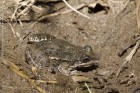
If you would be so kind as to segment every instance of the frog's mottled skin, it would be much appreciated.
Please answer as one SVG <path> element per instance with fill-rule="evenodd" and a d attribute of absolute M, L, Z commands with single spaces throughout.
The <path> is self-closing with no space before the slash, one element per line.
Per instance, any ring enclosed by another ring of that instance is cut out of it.
<path fill-rule="evenodd" d="M 42 66 L 51 67 L 52 68 L 62 67 L 62 64 L 65 63 L 68 68 L 68 66 L 72 66 L 76 64 L 87 63 L 87 62 L 90 62 L 92 60 L 96 59 L 94 57 L 96 56 L 93 54 L 91 47 L 87 46 L 88 47 L 82 48 L 82 47 L 76 46 L 71 44 L 63 40 L 57 39 L 56 38 L 52 38 L 54 36 L 46 34 L 46 35 L 42 35 L 43 37 L 41 38 L 41 35 L 38 34 L 38 35 L 34 35 L 29 38 L 36 38 L 35 41 L 32 39 L 32 41 L 29 41 L 31 43 L 27 45 L 27 48 L 26 48 L 26 53 L 25 53 L 26 59 L 28 63 L 34 65 L 34 66 L 42 67 Z M 45 38 L 44 36 L 46 36 L 46 39 L 42 39 L 42 38 Z M 36 40 L 38 41 L 36 42 Z M 38 36 L 38 38 L 37 37 Z"/>

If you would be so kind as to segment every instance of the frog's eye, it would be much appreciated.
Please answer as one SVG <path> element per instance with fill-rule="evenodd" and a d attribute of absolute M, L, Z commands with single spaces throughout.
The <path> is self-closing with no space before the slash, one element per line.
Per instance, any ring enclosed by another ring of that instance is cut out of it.
<path fill-rule="evenodd" d="M 85 46 L 84 49 L 86 52 L 91 52 L 92 51 L 92 47 L 90 46 Z"/>
<path fill-rule="evenodd" d="M 81 58 L 81 61 L 84 63 L 89 62 L 92 58 L 90 56 L 86 55 L 85 56 Z"/>

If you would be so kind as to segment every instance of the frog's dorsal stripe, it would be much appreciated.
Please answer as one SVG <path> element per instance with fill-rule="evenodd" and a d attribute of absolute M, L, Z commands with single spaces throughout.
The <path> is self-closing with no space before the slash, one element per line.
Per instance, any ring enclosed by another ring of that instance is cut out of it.
<path fill-rule="evenodd" d="M 36 43 L 49 40 L 55 39 L 55 37 L 51 35 L 45 33 L 43 34 L 37 34 L 31 35 L 28 39 L 28 43 Z"/>

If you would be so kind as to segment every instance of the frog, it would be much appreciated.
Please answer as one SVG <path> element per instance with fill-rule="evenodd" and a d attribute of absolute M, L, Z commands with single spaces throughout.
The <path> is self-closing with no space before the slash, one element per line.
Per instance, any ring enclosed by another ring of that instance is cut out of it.
<path fill-rule="evenodd" d="M 74 71 L 78 68 L 83 68 L 88 67 L 92 65 L 97 65 L 97 60 L 99 60 L 99 59 L 93 51 L 91 46 L 87 46 L 81 47 L 82 46 L 77 46 L 66 41 L 61 39 L 57 39 L 55 36 L 48 34 L 45 33 L 41 34 L 34 34 L 30 36 L 29 36 L 26 49 L 25 51 L 25 55 L 26 63 L 29 63 L 27 64 L 32 65 L 38 68 L 40 68 L 44 67 L 48 68 L 48 71 L 53 72 L 55 73 L 59 71 L 65 75 L 70 75 L 72 71 Z"/>

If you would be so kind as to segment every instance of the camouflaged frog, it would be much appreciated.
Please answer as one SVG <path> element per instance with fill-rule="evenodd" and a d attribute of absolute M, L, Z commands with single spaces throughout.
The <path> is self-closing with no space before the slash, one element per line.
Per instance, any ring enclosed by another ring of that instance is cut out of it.
<path fill-rule="evenodd" d="M 48 34 L 35 34 L 29 37 L 27 46 L 25 54 L 25 58 L 27 63 L 34 66 L 41 68 L 42 67 L 48 67 L 49 71 L 55 71 L 53 72 L 59 71 L 63 73 L 69 75 L 71 71 L 76 69 L 78 67 L 87 67 L 96 63 L 93 61 L 96 60 L 96 56 L 95 55 L 92 51 L 92 48 L 89 46 L 82 47 L 73 45 L 63 40 L 57 39 L 53 36 Z"/>

